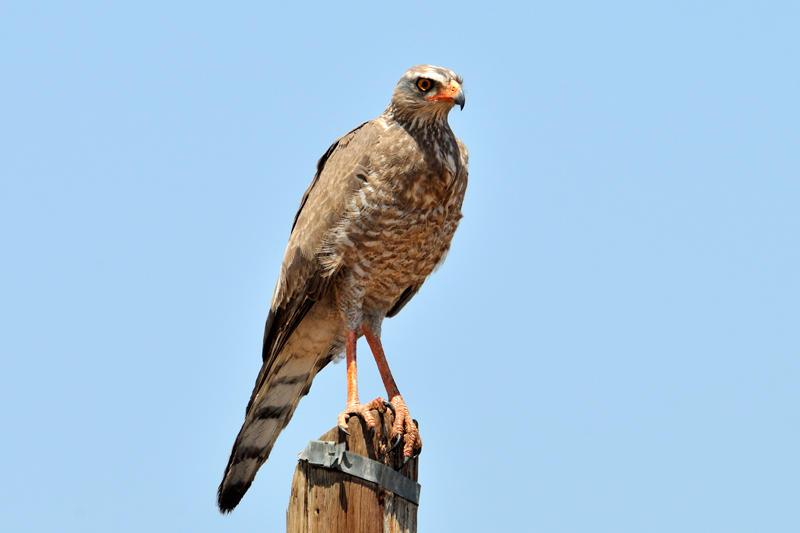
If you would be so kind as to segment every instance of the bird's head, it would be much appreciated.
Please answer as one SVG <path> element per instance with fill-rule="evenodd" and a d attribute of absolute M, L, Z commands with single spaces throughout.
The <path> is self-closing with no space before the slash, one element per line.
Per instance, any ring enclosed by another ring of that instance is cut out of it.
<path fill-rule="evenodd" d="M 399 118 L 404 117 L 411 119 L 420 118 L 425 122 L 445 118 L 454 105 L 458 105 L 463 109 L 465 102 L 465 97 L 461 86 L 463 78 L 451 70 L 442 67 L 430 65 L 418 65 L 407 70 L 394 89 L 389 109 Z"/>

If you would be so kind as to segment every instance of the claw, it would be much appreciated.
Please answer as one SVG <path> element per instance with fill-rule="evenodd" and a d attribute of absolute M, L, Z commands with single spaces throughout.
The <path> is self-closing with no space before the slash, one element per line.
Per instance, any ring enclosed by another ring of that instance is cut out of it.
<path fill-rule="evenodd" d="M 388 450 L 387 449 L 387 453 L 391 452 L 402 442 L 403 438 L 402 432 L 395 437 Z"/>
<path fill-rule="evenodd" d="M 412 419 L 409 414 L 408 409 L 400 395 L 395 395 L 390 402 L 392 410 L 395 414 L 395 417 L 390 434 L 395 436 L 392 439 L 388 452 L 392 452 L 403 441 L 403 454 L 405 464 L 412 458 L 418 456 L 421 450 L 422 444 L 419 434 L 419 425 L 418 421 Z"/>
<path fill-rule="evenodd" d="M 347 426 L 348 419 L 352 416 L 357 416 L 363 420 L 371 437 L 375 430 L 376 422 L 374 417 L 370 412 L 370 410 L 376 408 L 371 404 L 363 405 L 354 401 L 347 404 L 344 411 L 337 416 L 337 424 L 340 430 L 346 435 L 350 435 Z"/>
<path fill-rule="evenodd" d="M 396 415 L 396 411 L 394 406 L 389 402 L 385 400 L 383 401 L 383 405 L 391 411 L 394 418 Z"/>

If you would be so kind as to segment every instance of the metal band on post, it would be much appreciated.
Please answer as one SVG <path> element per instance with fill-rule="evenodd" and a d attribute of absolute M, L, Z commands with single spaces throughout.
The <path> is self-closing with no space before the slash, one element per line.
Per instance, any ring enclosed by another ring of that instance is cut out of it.
<path fill-rule="evenodd" d="M 358 454 L 352 453 L 345 450 L 346 444 L 327 441 L 312 440 L 298 456 L 300 460 L 306 461 L 310 464 L 342 472 L 355 477 L 374 483 L 391 492 L 415 504 L 419 505 L 419 500 L 421 485 L 403 475 L 384 464 Z"/>

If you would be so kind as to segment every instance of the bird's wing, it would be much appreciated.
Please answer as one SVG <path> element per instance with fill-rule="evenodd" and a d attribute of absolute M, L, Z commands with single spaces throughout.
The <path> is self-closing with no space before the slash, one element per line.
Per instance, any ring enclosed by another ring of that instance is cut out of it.
<path fill-rule="evenodd" d="M 380 128 L 369 121 L 337 140 L 319 160 L 316 173 L 302 200 L 295 218 L 265 327 L 263 347 L 263 363 L 247 407 L 245 420 L 234 443 L 218 492 L 218 505 L 223 512 L 228 512 L 236 506 L 252 482 L 256 473 L 268 456 L 281 431 L 288 423 L 301 397 L 308 392 L 313 377 L 320 368 L 320 357 L 329 354 L 337 334 L 338 325 L 329 319 L 328 309 L 314 304 L 324 297 L 337 272 L 336 267 L 328 261 L 330 253 L 336 253 L 337 247 L 330 244 L 330 236 L 345 218 L 352 215 L 348 207 L 365 182 L 359 177 L 368 174 L 363 164 L 369 165 L 369 154 L 373 152 Z"/>
<path fill-rule="evenodd" d="M 378 129 L 373 122 L 366 122 L 334 142 L 318 161 L 316 173 L 310 185 L 304 194 L 293 223 L 290 237 L 282 264 L 265 327 L 262 354 L 264 365 L 258 382 L 263 381 L 269 373 L 273 362 L 293 332 L 312 306 L 325 292 L 334 273 L 324 269 L 319 260 L 326 236 L 346 214 L 348 202 L 365 182 L 358 177 L 363 171 L 362 166 L 377 138 Z M 257 383 L 254 393 L 260 388 Z"/>
<path fill-rule="evenodd" d="M 398 299 L 390 309 L 387 313 L 386 316 L 390 318 L 395 316 L 413 297 L 418 292 L 421 287 L 421 284 L 415 284 L 417 285 L 412 285 L 406 288 Z"/>

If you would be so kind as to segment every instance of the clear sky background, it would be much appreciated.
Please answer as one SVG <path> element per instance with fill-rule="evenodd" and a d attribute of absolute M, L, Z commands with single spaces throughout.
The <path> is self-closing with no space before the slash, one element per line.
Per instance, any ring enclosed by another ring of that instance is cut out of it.
<path fill-rule="evenodd" d="M 255 3 L 3 3 L 0 9 L 0 323 L 1 350 L 0 513 L 3 531 L 282 531 L 296 453 L 333 425 L 345 401 L 345 367 L 332 364 L 320 374 L 238 509 L 224 518 L 215 509 L 215 492 L 259 367 L 263 324 L 294 214 L 319 157 L 340 134 L 381 113 L 405 68 L 420 63 L 443 64 L 464 76 L 467 106 L 451 114 L 451 126 L 470 148 L 470 179 L 463 219 L 447 261 L 402 313 L 384 324 L 384 340 L 392 370 L 422 431 L 420 531 L 673 532 L 800 532 L 800 332 L 800 104 L 800 12 L 795 3 L 728 2 L 472 4 L 464 1 L 284 7 Z M 361 397 L 384 394 L 376 369 L 362 341 Z"/>

